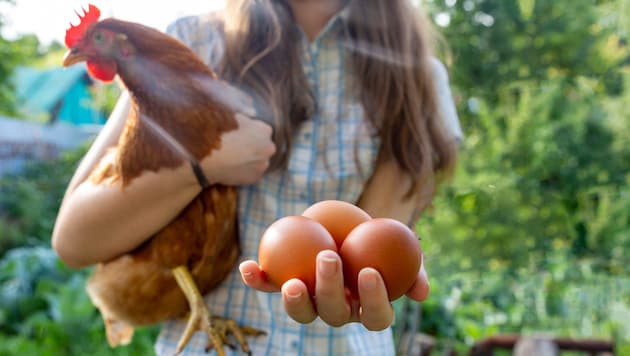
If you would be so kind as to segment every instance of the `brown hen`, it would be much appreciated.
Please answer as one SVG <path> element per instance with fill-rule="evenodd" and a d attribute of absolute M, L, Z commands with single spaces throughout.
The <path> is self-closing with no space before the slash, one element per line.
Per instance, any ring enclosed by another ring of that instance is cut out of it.
<path fill-rule="evenodd" d="M 117 74 L 130 93 L 132 103 L 125 127 L 118 143 L 115 162 L 101 164 L 93 171 L 89 179 L 96 184 L 118 185 L 123 189 L 135 178 L 147 172 L 176 167 L 188 161 L 193 165 L 219 147 L 221 134 L 237 128 L 233 106 L 220 99 L 237 92 L 218 80 L 215 75 L 193 52 L 180 42 L 161 32 L 139 24 L 110 19 L 98 21 L 100 11 L 91 5 L 81 17 L 81 23 L 66 30 L 66 43 L 69 49 L 64 60 L 64 67 L 86 60 L 89 73 L 99 80 L 110 81 Z M 233 321 L 212 316 L 203 301 L 202 296 L 223 281 L 236 263 L 239 253 L 236 221 L 237 193 L 234 187 L 213 185 L 206 188 L 169 224 L 133 251 L 98 265 L 87 285 L 88 294 L 103 316 L 110 345 L 126 344 L 130 341 L 134 326 L 149 325 L 171 318 L 184 316 L 190 310 L 188 325 L 178 345 L 179 353 L 197 329 L 209 333 L 209 347 L 215 347 L 218 354 L 223 354 L 228 334 L 233 334 L 244 352 L 250 352 L 244 335 L 258 335 L 259 331 L 245 327 L 238 327 Z"/>

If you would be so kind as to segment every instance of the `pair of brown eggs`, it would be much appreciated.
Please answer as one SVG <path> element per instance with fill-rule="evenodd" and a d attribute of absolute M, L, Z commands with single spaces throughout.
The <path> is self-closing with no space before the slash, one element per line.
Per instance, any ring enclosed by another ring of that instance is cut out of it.
<path fill-rule="evenodd" d="M 279 288 L 289 279 L 298 278 L 306 284 L 310 294 L 314 296 L 316 272 L 316 255 L 323 250 L 332 250 L 338 253 L 342 259 L 344 282 L 354 297 L 358 296 L 357 281 L 359 271 L 366 267 L 376 268 L 384 279 L 390 301 L 397 299 L 408 291 L 416 280 L 423 259 L 418 239 L 413 231 L 397 220 L 386 218 L 371 218 L 365 211 L 350 203 L 334 200 L 317 202 L 305 210 L 301 216 L 287 216 L 276 221 L 267 228 L 260 241 L 258 257 L 261 268 L 270 282 Z"/>

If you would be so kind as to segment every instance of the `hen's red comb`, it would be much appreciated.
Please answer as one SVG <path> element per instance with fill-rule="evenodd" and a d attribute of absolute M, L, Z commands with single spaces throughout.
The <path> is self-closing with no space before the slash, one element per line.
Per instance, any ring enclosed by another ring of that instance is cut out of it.
<path fill-rule="evenodd" d="M 75 13 L 79 16 L 80 22 L 77 26 L 70 24 L 70 27 L 66 30 L 65 43 L 68 48 L 70 48 L 81 38 L 88 27 L 93 24 L 97 22 L 100 16 L 100 10 L 94 5 L 90 4 L 87 12 L 82 7 L 83 15 L 82 15 L 75 11 Z"/>

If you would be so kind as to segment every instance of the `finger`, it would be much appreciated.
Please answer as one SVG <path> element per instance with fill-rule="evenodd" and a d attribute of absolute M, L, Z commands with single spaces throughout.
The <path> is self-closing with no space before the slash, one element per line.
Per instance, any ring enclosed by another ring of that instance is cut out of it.
<path fill-rule="evenodd" d="M 349 321 L 351 310 L 344 286 L 344 284 L 341 260 L 337 253 L 327 250 L 319 253 L 317 257 L 316 283 L 315 287 L 316 303 L 317 312 L 323 321 L 332 326 L 341 326 Z"/>
<path fill-rule="evenodd" d="M 296 321 L 304 324 L 312 322 L 317 316 L 316 312 L 308 292 L 306 285 L 300 279 L 291 279 L 283 284 L 281 291 L 282 291 L 282 297 L 284 306 L 286 311 L 291 318 Z"/>
<path fill-rule="evenodd" d="M 272 141 L 273 135 L 273 128 L 268 124 L 260 120 L 256 120 L 255 123 L 255 128 L 260 135 L 264 138 L 270 142 L 274 142 Z M 274 152 L 275 150 L 275 144 L 274 146 Z"/>
<path fill-rule="evenodd" d="M 262 140 L 263 144 L 261 146 L 259 154 L 263 157 L 267 159 L 271 157 L 271 156 L 275 154 L 277 149 L 275 143 L 272 141 L 271 136 L 272 138 L 272 134 L 271 132 L 263 138 L 266 140 Z"/>
<path fill-rule="evenodd" d="M 423 301 L 427 299 L 430 293 L 430 285 L 428 280 L 428 276 L 424 267 L 424 264 L 422 264 L 416 280 L 414 284 L 406 294 L 411 299 L 418 301 Z"/>
<path fill-rule="evenodd" d="M 243 282 L 248 286 L 257 290 L 265 292 L 276 292 L 280 289 L 273 285 L 266 280 L 264 273 L 256 262 L 251 260 L 242 262 L 239 266 L 239 269 Z"/>
<path fill-rule="evenodd" d="M 257 137 L 258 142 L 260 143 L 259 148 L 256 153 L 261 156 L 265 157 L 269 157 L 275 153 L 276 149 L 272 139 L 273 133 L 273 128 L 268 124 L 260 120 L 252 118 L 242 114 L 238 113 L 235 116 L 240 128 L 244 128 L 252 132 L 254 137 Z"/>
<path fill-rule="evenodd" d="M 380 274 L 375 269 L 367 267 L 361 270 L 358 277 L 358 287 L 361 307 L 360 312 L 360 322 L 369 330 L 376 331 L 386 329 L 393 321 L 394 313 L 393 308 L 388 298 L 387 290 Z"/>

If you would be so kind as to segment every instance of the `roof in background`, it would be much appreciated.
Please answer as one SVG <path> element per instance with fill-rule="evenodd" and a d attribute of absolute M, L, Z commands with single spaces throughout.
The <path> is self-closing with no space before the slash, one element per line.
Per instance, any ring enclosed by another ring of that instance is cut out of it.
<path fill-rule="evenodd" d="M 16 119 L 5 118 L 0 116 L 0 177 L 7 174 L 19 173 L 29 161 L 38 160 L 49 160 L 66 150 L 75 148 L 94 137 L 102 126 L 98 125 L 74 125 L 67 122 L 57 121 L 51 124 L 44 124 Z"/>
<path fill-rule="evenodd" d="M 94 137 L 103 126 L 97 125 L 87 125 L 79 126 L 64 122 L 56 122 L 50 125 L 27 121 L 25 120 L 13 119 L 0 116 L 0 146 L 9 143 L 21 144 L 44 143 L 50 144 L 63 149 L 74 148 L 86 140 Z"/>
<path fill-rule="evenodd" d="M 77 81 L 87 77 L 85 65 L 76 65 L 66 68 L 58 67 L 41 70 L 36 68 L 22 67 L 16 68 L 13 79 L 16 89 L 16 95 L 18 99 L 18 104 L 26 114 L 36 115 L 50 112 L 59 101 Z"/>

